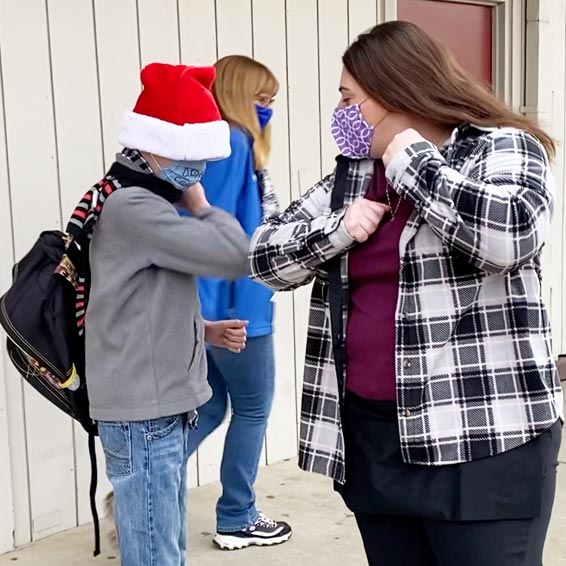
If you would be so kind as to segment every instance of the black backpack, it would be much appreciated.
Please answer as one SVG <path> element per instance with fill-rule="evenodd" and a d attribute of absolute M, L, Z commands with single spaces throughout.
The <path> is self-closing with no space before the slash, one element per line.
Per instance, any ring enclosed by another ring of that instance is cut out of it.
<path fill-rule="evenodd" d="M 10 359 L 27 382 L 60 409 L 81 423 L 89 435 L 97 435 L 97 425 L 89 418 L 89 408 L 84 375 L 84 340 L 76 324 L 75 307 L 77 300 L 77 266 L 81 261 L 81 253 L 77 243 L 67 234 L 57 231 L 46 231 L 41 234 L 29 253 L 13 267 L 13 286 L 0 300 L 0 322 L 8 335 L 7 348 Z"/>
<path fill-rule="evenodd" d="M 88 191 L 75 209 L 64 233 L 56 230 L 43 232 L 27 255 L 14 266 L 12 286 L 0 300 L 0 324 L 7 333 L 7 348 L 10 359 L 24 379 L 49 401 L 81 424 L 88 434 L 91 466 L 90 501 L 95 533 L 95 557 L 100 553 L 100 531 L 95 499 L 98 478 L 96 461 L 95 440 L 98 425 L 90 418 L 85 367 L 85 317 L 90 287 L 89 244 L 104 202 L 116 190 L 122 187 L 137 186 L 145 188 L 172 203 L 179 199 L 180 193 L 166 182 L 154 176 L 134 171 L 119 163 L 114 163 L 105 177 Z"/>

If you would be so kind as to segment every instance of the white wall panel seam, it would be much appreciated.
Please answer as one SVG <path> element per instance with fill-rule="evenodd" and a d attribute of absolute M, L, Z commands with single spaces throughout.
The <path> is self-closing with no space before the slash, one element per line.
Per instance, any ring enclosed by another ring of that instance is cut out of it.
<path fill-rule="evenodd" d="M 141 29 L 140 17 L 139 0 L 135 0 L 136 25 L 137 33 L 138 56 L 139 64 L 139 69 L 141 72 L 143 58 L 142 55 Z"/>
<path fill-rule="evenodd" d="M 8 157 L 8 140 L 6 122 L 6 106 L 4 92 L 4 85 L 3 80 L 0 80 L 0 88 L 1 92 L 0 95 L 2 102 L 2 108 L 3 122 L 5 126 L 3 134 L 5 147 L 5 155 L 1 158 L 5 159 L 5 163 L 7 180 L 7 192 L 9 201 L 10 215 L 10 223 L 11 241 L 12 255 L 11 262 L 14 263 L 15 259 L 15 241 L 14 224 L 12 216 L 13 207 L 12 204 L 11 179 L 10 174 L 10 165 Z M 1 40 L 0 43 L 0 75 L 2 72 L 2 57 Z"/>
<path fill-rule="evenodd" d="M 95 0 L 91 0 L 94 40 L 94 44 L 97 85 L 97 96 L 99 112 L 99 120 L 101 147 L 101 159 L 102 157 L 101 169 L 105 170 L 105 137 L 103 120 L 102 109 L 102 100 L 100 76 L 99 51 L 98 46 L 97 20 L 96 19 Z"/>
<path fill-rule="evenodd" d="M 180 0 L 176 0 L 176 12 L 177 22 L 178 44 L 178 63 L 181 64 L 182 62 L 182 46 L 181 25 L 180 4 Z"/>

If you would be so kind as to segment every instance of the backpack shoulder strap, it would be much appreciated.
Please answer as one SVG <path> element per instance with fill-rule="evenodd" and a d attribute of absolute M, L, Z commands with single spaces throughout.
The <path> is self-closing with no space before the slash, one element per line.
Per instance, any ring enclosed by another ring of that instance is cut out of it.
<path fill-rule="evenodd" d="M 93 553 L 96 558 L 100 553 L 100 529 L 99 518 L 96 503 L 96 496 L 98 481 L 98 473 L 95 440 L 95 435 L 89 432 L 88 442 L 91 470 L 90 497 L 90 503 L 94 529 L 94 536 L 95 540 L 94 545 L 94 551 Z"/>
<path fill-rule="evenodd" d="M 80 244 L 86 243 L 91 237 L 105 201 L 115 191 L 121 186 L 112 175 L 107 174 L 103 179 L 91 187 L 85 194 L 75 208 L 67 225 L 67 232 Z"/>

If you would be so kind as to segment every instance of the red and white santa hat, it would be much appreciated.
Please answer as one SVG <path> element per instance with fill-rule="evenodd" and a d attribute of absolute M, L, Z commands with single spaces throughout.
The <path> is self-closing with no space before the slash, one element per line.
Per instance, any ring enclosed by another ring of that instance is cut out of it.
<path fill-rule="evenodd" d="M 143 89 L 132 112 L 126 113 L 119 137 L 120 144 L 131 149 L 136 149 L 174 160 L 189 161 L 212 160 L 223 159 L 230 155 L 230 136 L 228 123 L 222 120 L 214 98 L 210 90 L 215 77 L 215 67 L 194 67 L 153 63 L 145 67 L 141 73 Z"/>

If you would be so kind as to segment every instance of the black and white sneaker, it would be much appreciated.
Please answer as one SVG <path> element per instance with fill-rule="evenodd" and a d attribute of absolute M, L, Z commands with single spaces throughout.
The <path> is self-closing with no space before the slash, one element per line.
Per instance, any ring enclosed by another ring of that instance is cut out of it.
<path fill-rule="evenodd" d="M 292 529 L 287 523 L 283 522 L 273 521 L 261 513 L 255 523 L 249 527 L 243 530 L 235 532 L 223 532 L 219 531 L 213 539 L 216 545 L 223 550 L 231 550 L 242 549 L 251 546 L 270 546 L 280 544 L 286 542 L 292 536 Z"/>

